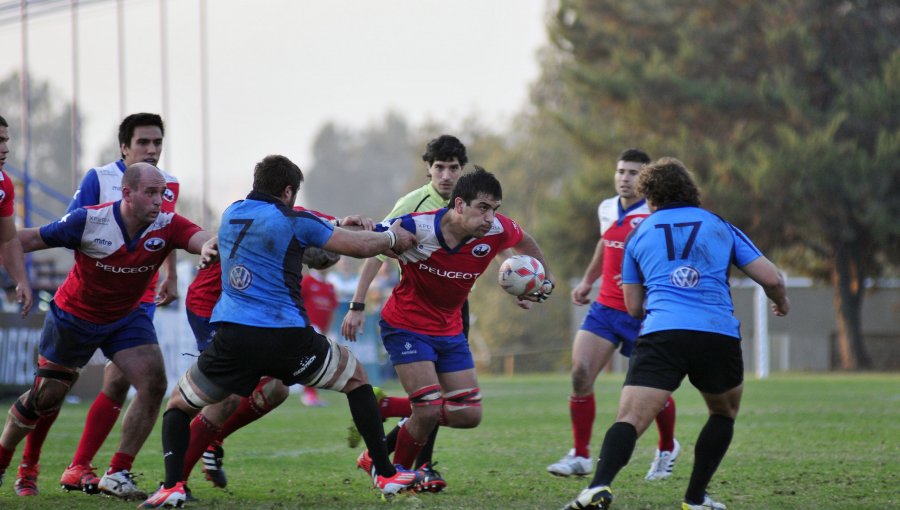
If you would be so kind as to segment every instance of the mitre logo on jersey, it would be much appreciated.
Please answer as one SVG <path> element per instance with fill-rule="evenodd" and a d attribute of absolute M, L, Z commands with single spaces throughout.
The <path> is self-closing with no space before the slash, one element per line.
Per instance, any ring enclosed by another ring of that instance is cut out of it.
<path fill-rule="evenodd" d="M 634 228 L 642 222 L 645 218 L 643 216 L 639 216 L 637 217 L 633 217 L 630 221 L 630 225 L 632 229 Z"/>
<path fill-rule="evenodd" d="M 252 280 L 252 273 L 244 265 L 238 265 L 233 267 L 229 273 L 229 285 L 236 290 L 242 291 L 250 287 Z"/>
<path fill-rule="evenodd" d="M 163 194 L 163 198 L 167 201 L 169 202 L 173 202 L 175 200 L 175 196 L 173 191 L 167 188 L 166 189 Z"/>
<path fill-rule="evenodd" d="M 490 245 L 483 243 L 473 247 L 472 254 L 477 257 L 483 257 L 489 254 L 491 250 Z"/>
<path fill-rule="evenodd" d="M 112 241 L 106 239 L 98 238 L 94 238 L 92 242 L 99 245 L 107 247 L 112 246 Z"/>
<path fill-rule="evenodd" d="M 144 247 L 147 251 L 154 252 L 161 250 L 165 247 L 165 242 L 163 239 L 156 237 L 145 240 Z"/>
<path fill-rule="evenodd" d="M 693 288 L 699 286 L 700 275 L 698 271 L 692 267 L 688 266 L 681 266 L 673 271 L 670 276 L 671 283 L 678 287 L 687 288 Z"/>

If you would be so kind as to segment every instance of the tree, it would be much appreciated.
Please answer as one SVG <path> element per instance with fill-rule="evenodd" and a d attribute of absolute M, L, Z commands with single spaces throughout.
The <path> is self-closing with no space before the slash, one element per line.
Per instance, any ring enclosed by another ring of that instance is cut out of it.
<path fill-rule="evenodd" d="M 846 369 L 870 367 L 859 317 L 866 281 L 894 270 L 900 262 L 897 189 L 900 124 L 900 6 L 894 1 L 851 0 L 747 2 L 736 0 L 709 2 L 698 0 L 637 0 L 626 3 L 609 0 L 561 0 L 548 29 L 558 53 L 544 79 L 560 79 L 563 92 L 543 97 L 539 107 L 562 127 L 584 154 L 603 153 L 612 145 L 641 145 L 654 154 L 680 155 L 697 174 L 704 190 L 704 205 L 726 216 L 757 239 L 763 248 L 795 271 L 830 280 L 834 290 L 841 366 Z M 564 200 L 577 195 L 572 188 Z"/>

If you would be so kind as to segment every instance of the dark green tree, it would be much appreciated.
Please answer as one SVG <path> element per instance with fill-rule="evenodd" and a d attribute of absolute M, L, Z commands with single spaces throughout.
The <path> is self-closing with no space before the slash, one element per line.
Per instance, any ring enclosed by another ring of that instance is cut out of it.
<path fill-rule="evenodd" d="M 640 145 L 653 154 L 679 156 L 694 170 L 704 189 L 704 204 L 748 231 L 770 254 L 793 271 L 829 280 L 833 287 L 841 368 L 850 369 L 871 367 L 862 332 L 861 307 L 867 281 L 895 270 L 900 262 L 897 191 L 900 172 L 896 157 L 900 148 L 900 8 L 896 1 L 779 0 L 768 2 L 682 0 L 666 1 L 561 0 L 548 27 L 556 52 L 541 81 L 557 80 L 537 99 L 541 114 L 554 119 L 585 155 L 609 154 L 624 146 Z M 579 204 L 600 181 L 582 174 L 560 201 Z"/>

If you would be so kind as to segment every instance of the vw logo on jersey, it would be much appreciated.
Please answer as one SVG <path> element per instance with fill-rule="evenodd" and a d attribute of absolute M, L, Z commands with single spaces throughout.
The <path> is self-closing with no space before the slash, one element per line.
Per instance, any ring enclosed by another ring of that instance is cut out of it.
<path fill-rule="evenodd" d="M 670 276 L 670 281 L 676 286 L 684 288 L 691 288 L 699 286 L 700 275 L 697 270 L 689 266 L 681 266 L 672 272 Z"/>
<path fill-rule="evenodd" d="M 483 257 L 489 254 L 491 250 L 490 245 L 483 243 L 473 247 L 472 254 L 477 257 Z"/>
<path fill-rule="evenodd" d="M 234 266 L 229 273 L 229 285 L 237 290 L 242 291 L 248 288 L 252 282 L 252 274 L 249 269 L 242 265 Z"/>
<path fill-rule="evenodd" d="M 175 199 L 175 197 L 174 192 L 170 189 L 166 188 L 166 189 L 163 194 L 163 198 L 167 201 L 172 203 Z"/>
<path fill-rule="evenodd" d="M 630 225 L 632 229 L 633 229 L 645 219 L 645 218 L 641 216 L 636 216 L 638 217 L 633 217 L 630 221 Z"/>
<path fill-rule="evenodd" d="M 163 239 L 156 237 L 148 239 L 144 244 L 144 247 L 147 251 L 154 252 L 158 251 L 164 248 L 165 242 Z"/>

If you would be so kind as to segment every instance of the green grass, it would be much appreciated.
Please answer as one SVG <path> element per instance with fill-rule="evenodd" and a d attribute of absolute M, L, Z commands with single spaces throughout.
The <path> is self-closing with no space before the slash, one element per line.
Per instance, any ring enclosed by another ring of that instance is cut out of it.
<path fill-rule="evenodd" d="M 900 375 L 780 375 L 764 381 L 748 380 L 732 446 L 710 486 L 710 493 L 733 509 L 879 509 L 900 507 Z M 585 487 L 589 479 L 562 479 L 549 476 L 544 469 L 568 450 L 571 440 L 567 406 L 568 379 L 564 374 L 481 379 L 485 407 L 483 424 L 475 430 L 441 430 L 435 457 L 449 485 L 444 494 L 398 497 L 390 506 L 399 509 L 558 509 Z M 354 467 L 357 450 L 347 448 L 344 438 L 350 421 L 345 398 L 337 393 L 322 392 L 330 407 L 313 409 L 302 407 L 296 395 L 270 415 L 233 435 L 226 443 L 225 465 L 230 480 L 228 491 L 217 490 L 195 473 L 190 485 L 201 502 L 189 506 L 200 509 L 252 508 L 279 509 L 387 509 L 370 487 L 366 476 Z M 614 486 L 616 510 L 678 508 L 689 477 L 694 441 L 707 416 L 698 393 L 686 383 L 675 395 L 678 414 L 676 431 L 684 449 L 671 479 L 653 483 L 642 480 L 656 447 L 654 426 L 639 441 L 631 463 L 621 472 Z M 83 423 L 87 404 L 65 406 L 45 445 L 39 498 L 17 498 L 13 492 L 14 469 L 9 472 L 0 493 L 1 509 L 91 509 L 134 508 L 136 503 L 60 491 L 56 481 L 73 454 Z M 594 431 L 594 455 L 613 417 L 622 377 L 603 375 L 597 383 L 598 416 Z M 145 473 L 139 485 L 150 490 L 163 476 L 158 424 L 135 465 L 135 471 Z M 105 467 L 118 441 L 118 427 L 94 462 Z M 396 393 L 396 384 L 387 388 Z"/>

